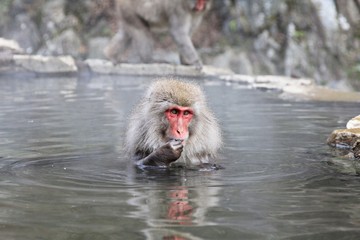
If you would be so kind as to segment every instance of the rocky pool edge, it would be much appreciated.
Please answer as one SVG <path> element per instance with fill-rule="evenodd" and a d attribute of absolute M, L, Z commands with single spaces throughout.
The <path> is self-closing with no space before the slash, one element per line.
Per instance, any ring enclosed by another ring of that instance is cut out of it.
<path fill-rule="evenodd" d="M 294 78 L 285 76 L 263 75 L 242 75 L 233 73 L 231 70 L 209 66 L 205 66 L 200 70 L 192 66 L 156 63 L 150 64 L 132 64 L 126 63 L 114 64 L 110 61 L 102 59 L 87 59 L 83 61 L 76 61 L 72 56 L 49 56 L 35 55 L 13 54 L 3 54 L 0 57 L 0 76 L 5 75 L 9 76 L 16 75 L 25 75 L 37 77 L 46 76 L 54 77 L 85 75 L 119 75 L 152 76 L 165 76 L 202 77 L 221 80 L 225 82 L 243 84 L 251 88 L 278 92 L 280 97 L 285 99 L 296 100 L 330 101 L 351 102 L 360 102 L 360 92 L 342 91 L 321 86 L 316 85 L 312 79 L 302 78 Z"/>

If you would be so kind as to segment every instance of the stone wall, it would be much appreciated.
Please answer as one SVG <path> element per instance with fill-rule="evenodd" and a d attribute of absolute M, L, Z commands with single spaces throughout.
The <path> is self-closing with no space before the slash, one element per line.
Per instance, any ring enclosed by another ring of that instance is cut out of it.
<path fill-rule="evenodd" d="M 360 0 L 343 1 L 339 0 L 305 0 L 301 1 L 289 0 L 270 1 L 266 0 L 236 0 L 234 1 L 223 1 L 222 12 L 222 32 L 225 36 L 228 44 L 224 48 L 222 53 L 207 61 L 218 66 L 230 66 L 233 71 L 244 74 L 270 74 L 313 78 L 319 84 L 324 84 L 336 88 L 349 88 L 348 83 L 360 90 Z"/>
<path fill-rule="evenodd" d="M 311 78 L 318 84 L 326 85 L 339 89 L 360 88 L 360 0 L 306 0 L 302 1 L 290 0 L 279 0 L 275 1 L 263 0 L 215 0 L 213 9 L 206 17 L 198 32 L 193 36 L 194 42 L 206 64 L 222 67 L 230 67 L 235 73 L 252 75 L 267 74 Z M 16 40 L 27 54 L 38 54 L 47 56 L 70 55 L 76 59 L 97 58 L 104 58 L 102 50 L 116 29 L 114 0 L 2 0 L 0 4 L 0 37 Z M 164 51 L 159 51 L 161 57 L 173 59 L 176 49 L 169 36 L 160 36 L 158 48 L 166 48 L 164 57 Z"/>

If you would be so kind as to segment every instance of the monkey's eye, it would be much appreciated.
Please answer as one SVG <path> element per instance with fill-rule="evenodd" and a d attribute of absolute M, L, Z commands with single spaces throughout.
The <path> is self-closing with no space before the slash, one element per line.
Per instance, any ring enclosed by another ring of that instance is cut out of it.
<path fill-rule="evenodd" d="M 186 111 L 188 110 L 184 111 L 183 115 L 184 114 L 185 115 L 189 115 L 190 113 L 190 111 Z"/>
<path fill-rule="evenodd" d="M 170 112 L 173 114 L 177 115 L 178 114 L 178 110 L 176 109 L 172 109 Z"/>

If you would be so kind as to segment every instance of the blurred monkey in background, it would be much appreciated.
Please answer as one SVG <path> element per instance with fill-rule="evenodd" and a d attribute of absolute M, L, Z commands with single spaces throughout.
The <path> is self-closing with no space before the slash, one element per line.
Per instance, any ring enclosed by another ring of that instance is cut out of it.
<path fill-rule="evenodd" d="M 152 34 L 156 32 L 168 31 L 172 37 L 178 48 L 181 64 L 188 65 L 193 65 L 198 68 L 202 68 L 202 63 L 195 49 L 191 39 L 192 34 L 196 29 L 200 23 L 204 15 L 209 9 L 211 4 L 211 0 L 116 0 L 119 29 L 108 45 L 104 50 L 105 56 L 114 62 L 122 62 L 127 61 L 123 56 L 126 50 L 130 47 L 132 55 L 132 62 L 140 63 L 138 62 L 147 63 L 154 62 L 153 54 L 154 42 Z"/>

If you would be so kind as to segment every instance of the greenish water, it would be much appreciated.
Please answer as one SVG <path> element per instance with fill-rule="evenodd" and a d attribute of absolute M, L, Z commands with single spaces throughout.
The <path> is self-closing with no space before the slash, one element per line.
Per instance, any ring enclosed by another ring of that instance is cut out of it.
<path fill-rule="evenodd" d="M 278 99 L 275 94 L 256 91 L 237 85 L 229 85 L 219 82 L 201 81 L 211 106 L 220 121 L 224 136 L 224 145 L 219 161 L 226 169 L 210 172 L 177 170 L 167 171 L 136 171 L 123 154 L 122 146 L 127 118 L 133 106 L 151 80 L 147 78 L 115 77 L 99 77 L 91 79 L 62 78 L 50 79 L 9 79 L 2 77 L 0 81 L 0 239 L 237 239 L 360 239 L 360 180 L 358 176 L 342 174 L 328 163 L 334 159 L 325 143 L 327 137 L 333 129 L 345 126 L 347 120 L 359 113 L 359 104 L 299 102 L 291 102 Z"/>

